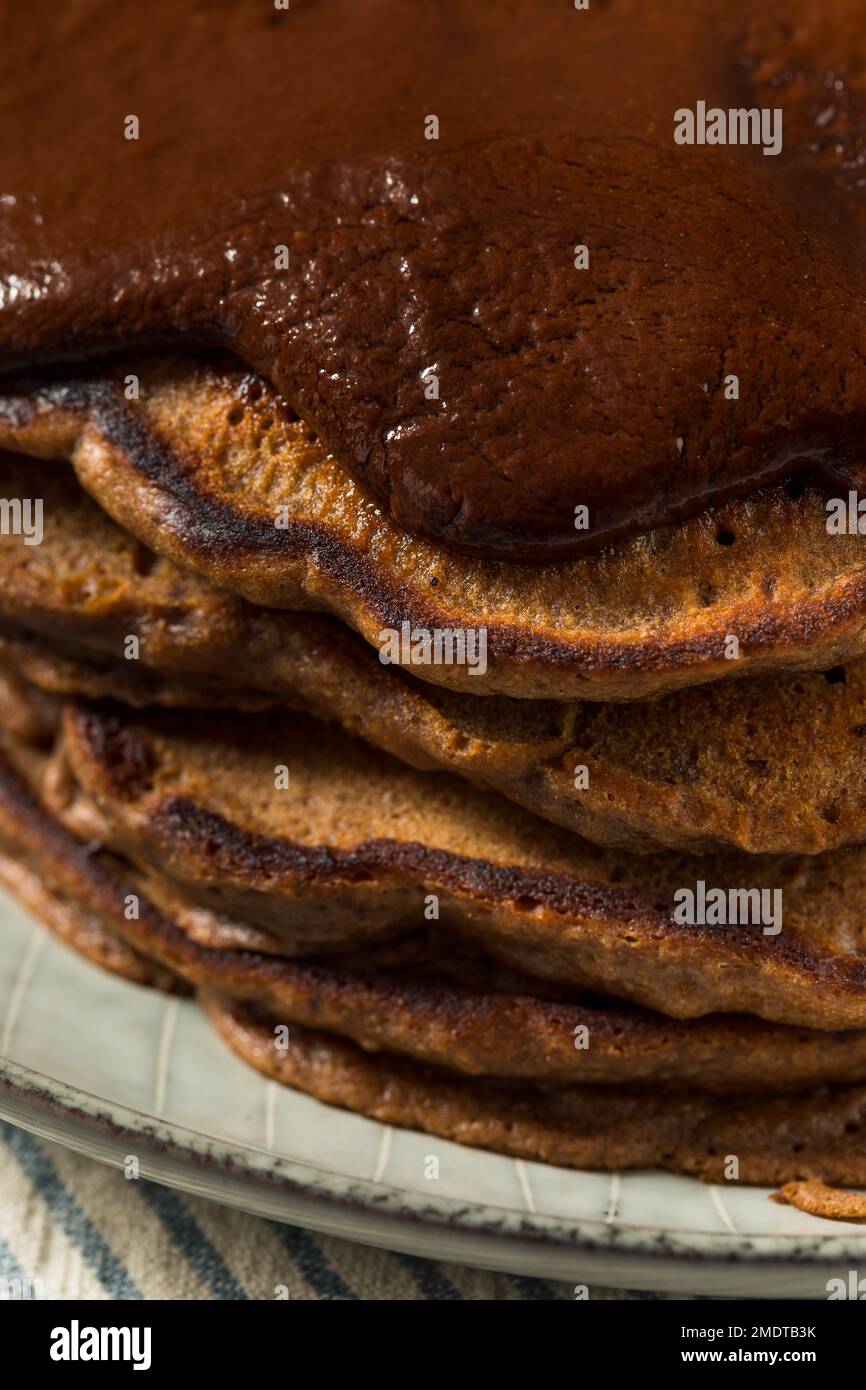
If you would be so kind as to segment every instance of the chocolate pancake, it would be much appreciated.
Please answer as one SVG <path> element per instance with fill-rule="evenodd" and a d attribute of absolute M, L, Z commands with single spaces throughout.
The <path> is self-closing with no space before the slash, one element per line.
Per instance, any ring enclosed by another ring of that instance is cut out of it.
<path fill-rule="evenodd" d="M 45 756 L 33 742 L 45 731 L 41 720 L 21 727 L 12 739 L 4 717 L 0 773 L 0 883 L 49 926 L 60 939 L 93 963 L 134 982 L 149 985 L 171 992 L 188 992 L 188 986 L 182 977 L 112 929 L 102 903 L 92 894 L 81 891 L 84 884 L 107 872 L 98 865 L 92 848 L 77 843 L 55 824 L 34 798 L 33 789 L 42 774 Z M 122 896 L 115 903 L 116 914 L 122 917 Z M 5 700 L 0 709 L 5 715 Z"/>
<path fill-rule="evenodd" d="M 839 1029 L 866 1026 L 866 966 L 862 960 L 866 896 L 866 851 L 849 849 L 820 857 L 632 855 L 594 847 L 496 798 L 442 774 L 418 773 L 327 726 L 274 711 L 266 720 L 165 711 L 134 715 L 120 708 L 69 707 L 41 794 L 55 813 L 82 838 L 102 843 L 169 883 L 191 902 L 276 936 L 285 954 L 310 955 L 401 937 L 430 920 L 533 978 L 623 997 L 680 1018 L 731 1009 L 790 1024 Z M 678 921 L 673 906 L 681 889 L 697 892 L 701 883 L 728 893 L 757 888 L 780 893 L 784 920 L 767 934 L 757 921 L 719 926 Z"/>
<path fill-rule="evenodd" d="M 730 1155 L 739 1160 L 739 1181 L 758 1185 L 815 1179 L 845 1187 L 866 1184 L 863 1130 L 866 1119 L 866 1088 L 819 1089 L 805 1096 L 743 1099 L 604 1090 L 597 1088 L 519 1088 L 475 1080 L 467 1081 L 388 1055 L 375 1056 L 328 1034 L 292 1028 L 290 1048 L 279 1052 L 274 1045 L 274 1020 L 217 999 L 208 999 L 205 1007 L 222 1036 L 245 1059 L 264 1074 L 321 1099 L 390 1124 L 424 1130 L 440 1137 L 526 1159 L 571 1167 L 610 1170 L 658 1168 L 718 1183 L 727 1180 Z"/>
<path fill-rule="evenodd" d="M 496 695 L 481 699 L 445 690 L 383 666 L 369 646 L 330 617 L 256 607 L 153 555 L 106 516 L 64 468 L 42 465 L 38 485 L 44 504 L 44 542 L 28 547 L 17 536 L 0 537 L 0 659 L 46 690 L 95 698 L 111 696 L 133 705 L 157 704 L 254 710 L 279 702 L 328 717 L 417 768 L 447 768 L 597 842 L 644 851 L 658 845 L 699 851 L 727 844 L 752 852 L 817 852 L 866 839 L 866 660 L 820 674 L 783 674 L 674 692 L 648 705 L 516 700 Z M 0 454 L 0 496 L 21 496 L 33 476 L 32 460 Z M 139 637 L 138 660 L 122 659 L 130 633 Z M 575 769 L 586 767 L 587 786 L 575 787 Z"/>
<path fill-rule="evenodd" d="M 866 1101 L 866 1088 L 823 1084 L 859 1080 L 866 1069 L 866 1033 L 824 1034 L 730 1016 L 680 1023 L 640 1010 L 535 997 L 536 985 L 470 953 L 442 966 L 442 952 L 415 937 L 375 955 L 303 964 L 226 944 L 205 946 L 147 900 L 137 872 L 104 851 L 80 844 L 47 813 L 7 764 L 0 764 L 0 874 L 12 854 L 23 870 L 10 885 L 73 946 L 124 975 L 131 949 L 170 966 L 145 965 L 151 983 L 175 988 L 180 977 L 204 990 L 205 1007 L 224 1038 L 258 1069 L 319 1098 L 397 1124 L 540 1161 L 603 1168 L 653 1165 L 718 1180 L 728 1153 L 739 1156 L 741 1181 L 778 1182 L 817 1177 L 836 1183 L 866 1182 L 858 1136 Z M 288 1051 L 275 1048 L 275 1021 L 291 1022 Z M 33 895 L 28 865 L 44 865 L 45 881 Z M 588 1029 L 588 1047 L 574 1048 L 574 1033 L 580 1026 Z M 136 921 L 124 909 L 132 892 L 140 905 Z M 816 1086 L 806 1096 L 777 1094 Z M 101 950 L 93 951 L 92 933 L 101 933 Z"/>
<path fill-rule="evenodd" d="M 92 654 L 73 653 L 51 639 L 13 627 L 6 627 L 0 619 L 0 682 L 17 673 L 30 685 L 48 695 L 81 695 L 94 699 L 112 698 L 136 708 L 153 705 L 191 709 L 231 709 L 253 713 L 280 703 L 291 707 L 298 703 L 287 695 L 281 702 L 273 693 L 232 686 L 229 678 L 223 683 L 203 675 L 201 679 L 172 677 L 154 670 L 139 662 L 119 662 Z"/>
<path fill-rule="evenodd" d="M 475 675 L 468 664 L 413 664 L 408 643 L 392 653 L 424 680 L 477 694 L 504 693 L 518 698 L 640 700 L 675 688 L 771 670 L 819 669 L 866 653 L 866 555 L 859 534 L 828 534 L 824 492 L 789 481 L 589 557 L 537 567 L 450 555 L 433 543 L 409 537 L 369 502 L 259 377 L 184 359 L 132 361 L 120 372 L 7 392 L 0 399 L 0 444 L 25 454 L 71 460 L 82 483 L 111 516 L 153 551 L 265 606 L 329 610 L 379 647 L 385 632 L 486 629 L 486 671 Z M 140 400 L 126 400 L 122 383 L 131 372 L 140 381 Z"/>
<path fill-rule="evenodd" d="M 22 843 L 9 833 L 9 801 L 8 784 L 0 772 L 0 797 L 5 801 L 0 816 L 3 828 L 0 834 L 0 883 L 20 900 L 22 904 L 43 920 L 61 940 L 91 962 L 110 972 L 139 984 L 149 985 L 170 992 L 189 992 L 186 983 L 172 971 L 161 966 L 106 927 L 101 919 L 78 902 L 48 888 L 42 868 L 29 865 L 20 858 Z"/>
<path fill-rule="evenodd" d="M 792 1091 L 818 1083 L 866 1080 L 866 1032 L 829 1033 L 766 1023 L 742 1016 L 712 1015 L 704 1019 L 676 1020 L 642 1009 L 585 997 L 559 984 L 539 982 L 503 966 L 444 932 L 417 930 L 389 944 L 327 958 L 298 961 L 279 955 L 279 941 L 233 924 L 220 915 L 191 909 L 175 890 L 160 885 L 118 857 L 78 841 L 48 813 L 7 764 L 0 768 L 0 878 L 69 943 L 109 969 L 118 969 L 109 953 L 133 950 L 150 965 L 154 984 L 175 981 L 266 1008 L 283 1020 L 347 1037 L 369 1052 L 383 1050 L 471 1075 L 534 1080 L 551 1084 L 621 1084 L 727 1093 L 734 1087 L 757 1093 Z M 100 932 L 106 946 L 101 958 L 88 950 L 88 940 Z M 138 899 L 138 915 L 131 919 L 124 909 L 131 893 Z M 35 891 L 32 865 L 40 865 L 44 882 Z M 12 855 L 17 857 L 18 875 L 6 875 Z M 580 1030 L 586 1031 L 586 1046 L 575 1043 Z"/>

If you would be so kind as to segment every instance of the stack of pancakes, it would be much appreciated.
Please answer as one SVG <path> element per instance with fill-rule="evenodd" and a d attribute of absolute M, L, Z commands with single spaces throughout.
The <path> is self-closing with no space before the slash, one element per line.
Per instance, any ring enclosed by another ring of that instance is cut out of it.
<path fill-rule="evenodd" d="M 0 878 L 72 945 L 97 962 L 143 984 L 194 991 L 227 1043 L 267 1076 L 369 1116 L 520 1157 L 597 1169 L 653 1166 L 717 1181 L 866 1183 L 866 816 L 866 561 L 861 538 L 828 533 L 825 493 L 804 478 L 788 479 L 593 554 L 542 565 L 464 557 L 402 530 L 358 488 L 262 378 L 222 359 L 144 356 L 73 378 L 19 384 L 0 398 L 0 497 L 43 500 L 42 544 L 11 534 L 0 539 L 3 768 L 0 780 Z M 487 666 L 380 661 L 386 633 L 483 629 Z M 781 920 L 683 921 L 676 904 L 702 883 L 709 890 L 781 890 Z"/>

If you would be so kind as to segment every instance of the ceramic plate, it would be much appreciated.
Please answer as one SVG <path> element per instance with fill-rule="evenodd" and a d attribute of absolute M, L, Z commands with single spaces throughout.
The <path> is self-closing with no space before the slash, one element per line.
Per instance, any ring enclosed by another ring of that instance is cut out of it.
<path fill-rule="evenodd" d="M 826 1297 L 826 1280 L 866 1265 L 866 1231 L 855 1225 L 825 1222 L 771 1202 L 765 1189 L 707 1186 L 692 1180 L 654 1173 L 594 1174 L 516 1161 L 356 1117 L 269 1082 L 232 1055 L 194 1005 L 110 977 L 67 950 L 5 894 L 0 893 L 0 1115 L 34 1132 L 116 1166 L 135 1156 L 144 1176 L 252 1213 L 415 1254 L 518 1273 L 619 1287 L 742 1296 Z M 438 1178 L 429 1178 L 431 1154 L 438 1158 Z"/>

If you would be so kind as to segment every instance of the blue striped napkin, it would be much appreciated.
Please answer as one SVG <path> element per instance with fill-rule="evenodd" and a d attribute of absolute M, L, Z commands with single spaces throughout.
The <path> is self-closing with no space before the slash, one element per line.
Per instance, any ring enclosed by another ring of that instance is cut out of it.
<path fill-rule="evenodd" d="M 121 1173 L 0 1121 L 0 1288 L 9 1296 L 21 1289 L 48 1299 L 119 1300 L 141 1299 L 216 1300 L 568 1300 L 574 1297 L 572 1286 L 537 1279 L 510 1276 L 393 1253 L 271 1222 L 180 1193 L 146 1180 L 127 1181 Z M 591 1289 L 591 1298 L 650 1298 L 654 1295 Z"/>

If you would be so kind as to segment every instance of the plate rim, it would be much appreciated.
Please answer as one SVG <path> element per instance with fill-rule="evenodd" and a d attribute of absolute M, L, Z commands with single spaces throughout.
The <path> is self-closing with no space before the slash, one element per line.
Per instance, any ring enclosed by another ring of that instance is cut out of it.
<path fill-rule="evenodd" d="M 141 1175 L 159 1181 L 160 1160 L 231 1180 L 235 1187 L 284 1197 L 290 1205 L 300 1199 L 338 1211 L 347 1209 L 393 1223 L 429 1227 L 478 1240 L 497 1239 L 570 1255 L 647 1256 L 655 1263 L 779 1265 L 828 1269 L 841 1261 L 862 1259 L 866 1251 L 866 1230 L 858 1231 L 848 1222 L 842 1232 L 750 1234 L 744 1232 L 683 1230 L 597 1218 L 555 1216 L 441 1195 L 432 1202 L 395 1184 L 346 1174 L 260 1147 L 216 1136 L 99 1096 L 5 1056 L 0 1059 L 0 1118 L 87 1153 L 93 1146 L 73 1143 L 63 1126 L 117 1143 L 127 1136 L 143 1146 L 155 1163 L 142 1164 Z M 92 1154 L 118 1166 L 123 1160 L 106 1152 Z M 292 1220 L 275 1209 L 267 1210 L 272 1219 Z M 219 1202 L 219 1195 L 200 1193 Z"/>

